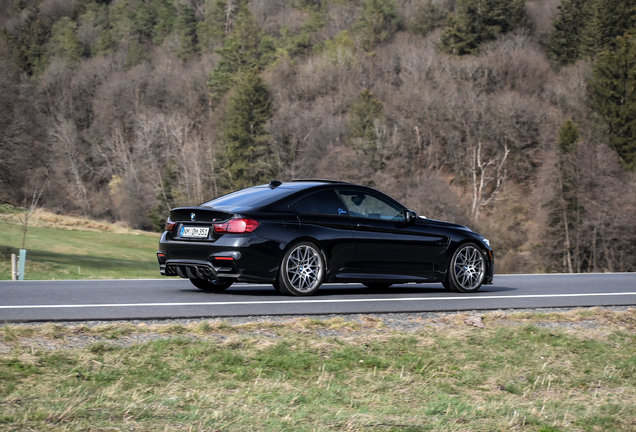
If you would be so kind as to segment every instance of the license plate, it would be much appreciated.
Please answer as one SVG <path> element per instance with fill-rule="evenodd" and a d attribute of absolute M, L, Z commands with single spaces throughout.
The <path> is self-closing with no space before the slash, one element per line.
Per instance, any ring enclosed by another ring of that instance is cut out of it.
<path fill-rule="evenodd" d="M 192 238 L 207 238 L 209 231 L 209 227 L 204 228 L 194 227 L 182 227 L 180 235 L 181 237 Z"/>

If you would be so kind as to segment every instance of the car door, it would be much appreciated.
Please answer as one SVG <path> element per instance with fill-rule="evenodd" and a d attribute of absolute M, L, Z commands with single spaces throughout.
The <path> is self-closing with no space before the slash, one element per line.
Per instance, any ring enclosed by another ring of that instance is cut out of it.
<path fill-rule="evenodd" d="M 352 189 L 342 189 L 337 191 L 344 202 L 351 217 L 351 225 L 358 258 L 358 272 L 366 274 L 390 277 L 395 275 L 395 279 L 400 279 L 404 276 L 427 278 L 434 273 L 436 257 L 448 243 L 446 237 L 435 232 L 424 219 L 406 220 L 407 209 L 385 196 L 371 191 Z"/>
<path fill-rule="evenodd" d="M 357 260 L 356 249 L 351 228 L 351 220 L 345 205 L 333 189 L 328 189 L 307 195 L 293 203 L 290 207 L 296 212 L 299 222 L 298 237 L 313 238 L 319 241 L 328 261 L 327 280 L 331 280 L 334 275 L 348 272 Z"/>

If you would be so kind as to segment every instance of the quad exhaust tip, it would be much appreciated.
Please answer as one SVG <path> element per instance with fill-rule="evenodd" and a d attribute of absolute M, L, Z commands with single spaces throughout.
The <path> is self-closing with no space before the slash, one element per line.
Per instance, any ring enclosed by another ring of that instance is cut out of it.
<path fill-rule="evenodd" d="M 213 271 L 210 267 L 206 266 L 180 265 L 168 265 L 165 269 L 166 276 L 178 276 L 182 278 L 192 278 L 208 280 L 214 275 Z"/>
<path fill-rule="evenodd" d="M 211 275 L 212 277 L 212 271 L 209 267 L 201 266 L 197 268 L 199 276 L 199 277 L 204 276 L 201 278 L 208 279 Z"/>

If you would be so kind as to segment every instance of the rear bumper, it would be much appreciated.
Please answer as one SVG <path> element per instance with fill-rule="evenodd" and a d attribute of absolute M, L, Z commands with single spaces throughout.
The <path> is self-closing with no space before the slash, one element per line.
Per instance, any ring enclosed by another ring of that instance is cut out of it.
<path fill-rule="evenodd" d="M 160 239 L 157 256 L 161 274 L 165 276 L 178 276 L 184 278 L 194 278 L 207 280 L 220 278 L 243 282 L 257 282 L 270 283 L 275 281 L 285 245 L 261 238 L 253 234 L 227 235 L 214 242 L 202 241 L 177 241 L 169 239 L 165 232 Z"/>
<path fill-rule="evenodd" d="M 178 276 L 182 278 L 197 279 L 201 279 L 205 280 L 223 278 L 238 279 L 240 275 L 233 267 L 218 267 L 213 265 L 209 262 L 203 261 L 177 260 L 173 260 L 160 265 L 160 271 L 163 276 Z"/>

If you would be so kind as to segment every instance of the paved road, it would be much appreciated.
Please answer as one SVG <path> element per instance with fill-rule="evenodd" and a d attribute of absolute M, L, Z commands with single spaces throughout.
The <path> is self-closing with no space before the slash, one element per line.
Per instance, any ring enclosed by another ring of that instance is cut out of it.
<path fill-rule="evenodd" d="M 313 297 L 289 297 L 280 295 L 269 285 L 237 284 L 222 293 L 205 293 L 193 287 L 189 281 L 176 278 L 145 280 L 65 281 L 0 281 L 0 322 L 182 318 L 272 315 L 449 311 L 548 307 L 573 307 L 627 305 L 636 305 L 636 273 L 617 273 L 613 274 L 537 275 L 496 275 L 494 285 L 484 287 L 475 294 L 458 294 L 445 291 L 441 284 L 419 285 L 398 285 L 383 291 L 373 291 L 357 284 L 343 285 L 334 284 L 324 285 Z"/>

